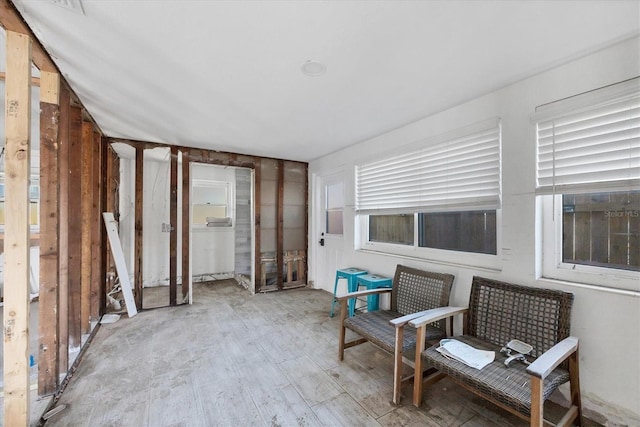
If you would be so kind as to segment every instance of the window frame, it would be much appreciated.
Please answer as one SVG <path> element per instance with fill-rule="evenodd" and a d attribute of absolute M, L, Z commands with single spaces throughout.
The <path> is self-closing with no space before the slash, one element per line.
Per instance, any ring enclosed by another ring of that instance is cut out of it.
<path fill-rule="evenodd" d="M 640 272 L 615 268 L 594 266 L 581 264 L 565 263 L 562 259 L 563 244 L 562 239 L 563 214 L 562 199 L 562 194 L 537 196 L 537 202 L 542 231 L 539 240 L 541 240 L 541 253 L 539 254 L 538 279 L 545 279 L 558 280 L 607 287 L 636 292 L 640 291 Z M 603 284 L 605 278 L 607 283 Z"/>
<path fill-rule="evenodd" d="M 208 205 L 206 204 L 195 203 L 191 201 L 190 220 L 192 229 L 213 231 L 220 230 L 230 230 L 235 228 L 235 214 L 234 203 L 235 199 L 233 183 L 226 181 L 195 179 L 192 182 L 192 187 L 213 188 L 224 188 L 226 198 L 226 202 L 224 206 L 226 210 L 226 218 L 231 218 L 231 226 L 208 227 L 206 222 L 204 223 L 194 222 L 194 207 L 197 205 Z M 219 207 L 224 205 L 209 205 Z"/>
<path fill-rule="evenodd" d="M 496 255 L 488 254 L 432 248 L 420 247 L 418 237 L 419 232 L 418 225 L 418 213 L 414 213 L 414 241 L 413 245 L 377 242 L 369 241 L 369 214 L 356 214 L 356 221 L 359 231 L 359 237 L 356 237 L 356 250 L 366 252 L 383 253 L 389 255 L 428 261 L 436 263 L 474 268 L 489 271 L 502 271 L 502 209 L 496 209 Z"/>

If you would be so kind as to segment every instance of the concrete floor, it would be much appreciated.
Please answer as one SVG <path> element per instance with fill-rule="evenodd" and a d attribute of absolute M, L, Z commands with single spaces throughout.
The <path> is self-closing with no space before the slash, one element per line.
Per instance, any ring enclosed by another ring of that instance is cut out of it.
<path fill-rule="evenodd" d="M 411 405 L 411 387 L 405 388 L 402 406 L 391 405 L 392 357 L 368 343 L 346 350 L 344 363 L 337 360 L 338 317 L 328 318 L 331 296 L 328 292 L 303 288 L 282 292 L 251 295 L 232 280 L 199 284 L 194 286 L 194 305 L 145 311 L 130 319 L 124 317 L 116 323 L 101 326 L 59 402 L 67 408 L 47 421 L 46 426 L 233 426 L 355 425 L 390 426 L 410 425 L 433 426 L 497 426 L 528 425 L 517 418 L 476 397 L 445 379 L 428 390 L 422 409 Z"/>

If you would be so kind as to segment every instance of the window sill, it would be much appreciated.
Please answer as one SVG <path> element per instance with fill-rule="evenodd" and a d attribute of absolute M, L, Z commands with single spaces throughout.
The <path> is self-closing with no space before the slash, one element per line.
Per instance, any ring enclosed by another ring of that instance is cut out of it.
<path fill-rule="evenodd" d="M 426 262 L 437 265 L 450 266 L 494 273 L 502 271 L 502 265 L 496 266 L 484 266 L 471 263 L 462 263 L 445 260 L 431 258 L 423 256 L 396 253 L 366 248 L 356 249 L 356 252 L 380 255 L 402 259 L 405 259 L 415 261 Z"/>

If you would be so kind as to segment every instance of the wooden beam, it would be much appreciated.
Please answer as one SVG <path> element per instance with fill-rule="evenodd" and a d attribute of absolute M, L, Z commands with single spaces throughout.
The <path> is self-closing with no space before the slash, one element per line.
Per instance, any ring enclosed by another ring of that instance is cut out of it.
<path fill-rule="evenodd" d="M 135 170 L 135 191 L 134 214 L 135 233 L 134 238 L 134 297 L 137 309 L 143 309 L 143 289 L 142 285 L 143 279 L 143 200 L 144 188 L 143 184 L 144 180 L 144 149 L 141 147 L 136 147 Z"/>
<path fill-rule="evenodd" d="M 182 298 L 184 299 L 188 295 L 190 284 L 190 226 L 190 166 L 189 155 L 186 151 L 182 153 L 182 258 L 182 268 L 181 272 L 182 280 Z"/>
<path fill-rule="evenodd" d="M 31 42 L 30 37 L 7 30 L 6 57 L 7 80 L 5 87 L 6 106 L 5 113 L 5 176 L 4 283 L 12 286 L 4 286 L 4 426 L 29 426 L 29 280 L 30 276 L 29 251 L 29 190 L 30 168 L 30 114 Z"/>
<path fill-rule="evenodd" d="M 58 301 L 58 317 L 59 333 L 58 356 L 59 372 L 64 373 L 68 371 L 69 365 L 68 361 L 69 333 L 69 314 L 68 310 L 69 296 L 69 272 L 68 268 L 69 262 L 68 242 L 69 238 L 69 217 L 68 213 L 69 205 L 69 150 L 70 146 L 69 131 L 69 120 L 70 94 L 65 85 L 61 86 L 60 99 L 59 142 L 59 202 L 59 278 Z"/>
<path fill-rule="evenodd" d="M 107 138 L 103 134 L 100 137 L 100 148 L 101 152 L 100 157 L 100 204 L 99 209 L 101 213 L 108 211 L 109 177 L 109 158 L 110 150 Z M 108 261 L 108 240 L 105 228 L 102 223 L 103 214 L 99 215 L 100 239 L 101 243 L 100 250 L 101 291 L 99 295 L 99 299 L 100 315 L 106 311 L 106 302 Z"/>
<path fill-rule="evenodd" d="M 36 87 L 40 86 L 40 78 L 36 77 L 31 77 L 31 85 Z M 6 79 L 6 73 L 4 72 L 0 72 L 0 81 L 5 81 Z M 55 73 L 50 73 L 53 74 L 57 74 Z"/>
<path fill-rule="evenodd" d="M 82 122 L 81 147 L 81 217 L 81 305 L 80 309 L 81 329 L 81 334 L 88 334 L 90 331 L 90 311 L 91 289 L 91 260 L 92 262 L 91 245 L 91 209 L 92 205 L 91 188 L 92 168 L 93 164 L 92 157 L 93 152 L 92 148 L 93 140 L 93 124 L 89 122 Z"/>
<path fill-rule="evenodd" d="M 58 313 L 59 265 L 59 239 L 58 176 L 59 172 L 58 149 L 59 119 L 59 78 L 56 74 L 44 72 L 42 81 L 53 82 L 51 90 L 41 91 L 40 110 L 40 238 L 39 291 L 39 341 L 38 364 L 39 368 L 38 383 L 38 395 L 54 393 L 58 385 L 58 340 L 59 334 Z"/>
<path fill-rule="evenodd" d="M 283 241 L 284 233 L 284 161 L 280 159 L 277 163 L 277 174 L 278 178 L 277 183 L 277 198 L 276 213 L 277 217 L 276 230 L 276 255 L 277 283 L 278 290 L 283 288 L 283 269 L 284 261 L 283 257 L 284 251 L 284 245 Z"/>
<path fill-rule="evenodd" d="M 81 343 L 81 326 L 82 322 L 81 311 L 82 300 L 81 296 L 82 292 L 82 268 L 82 247 L 81 243 L 82 229 L 82 195 L 81 191 L 82 171 L 82 113 L 80 108 L 72 106 L 69 109 L 69 144 L 68 177 L 69 181 L 68 190 L 68 299 L 68 315 L 69 323 L 68 327 L 69 345 L 70 350 L 80 349 Z"/>
<path fill-rule="evenodd" d="M 44 49 L 33 35 L 33 34 L 18 12 L 9 0 L 0 0 L 0 24 L 4 27 L 7 32 L 11 31 L 32 37 L 35 42 L 32 49 L 32 61 L 40 71 L 45 71 L 54 73 L 58 73 L 57 68 L 49 56 Z"/>
<path fill-rule="evenodd" d="M 177 306 L 177 194 L 178 150 L 176 146 L 171 146 L 170 173 L 170 227 L 169 268 L 170 306 Z"/>
<path fill-rule="evenodd" d="M 91 223 L 91 264 L 90 268 L 91 272 L 90 301 L 90 320 L 98 321 L 103 305 L 101 305 L 101 295 L 104 295 L 104 277 L 101 260 L 102 238 L 102 231 L 105 227 L 101 227 L 102 222 L 101 183 L 101 156 L 102 152 L 101 141 L 101 134 L 94 129 L 92 145 L 92 158 L 91 197 L 92 202 L 90 219 Z"/>

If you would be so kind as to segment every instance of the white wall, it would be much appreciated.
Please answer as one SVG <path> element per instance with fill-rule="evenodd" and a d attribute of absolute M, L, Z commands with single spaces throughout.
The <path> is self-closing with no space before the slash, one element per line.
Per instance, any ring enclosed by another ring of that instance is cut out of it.
<path fill-rule="evenodd" d="M 580 338 L 581 383 L 584 407 L 604 416 L 612 423 L 640 425 L 640 295 L 621 294 L 601 288 L 536 279 L 535 166 L 536 162 L 535 127 L 530 118 L 536 106 L 631 78 L 640 75 L 640 39 L 635 38 L 556 68 L 393 131 L 311 162 L 309 168 L 312 184 L 310 188 L 310 242 L 315 242 L 318 235 L 314 200 L 319 200 L 313 185 L 314 177 L 343 169 L 346 179 L 343 266 L 356 265 L 378 273 L 392 275 L 398 263 L 435 271 L 451 273 L 456 276 L 451 301 L 453 305 L 467 305 L 472 276 L 476 274 L 526 285 L 558 289 L 574 293 L 575 299 L 572 314 L 572 334 Z M 502 118 L 503 138 L 502 262 L 500 271 L 493 271 L 354 250 L 354 167 L 361 159 L 402 149 L 403 145 L 443 133 L 496 116 Z M 310 279 L 316 282 L 314 286 L 333 292 L 333 283 L 317 283 L 318 278 L 322 277 L 316 269 L 317 245 L 310 245 Z M 469 79 L 474 77 L 471 69 Z"/>
<path fill-rule="evenodd" d="M 208 227 L 192 227 L 192 250 L 191 254 L 192 264 L 192 277 L 202 276 L 234 272 L 235 266 L 235 227 L 234 202 L 230 205 L 233 227 L 212 228 Z M 236 177 L 234 168 L 228 167 L 199 164 L 193 164 L 191 172 L 192 179 L 226 182 L 231 183 L 231 190 L 235 189 Z"/>

